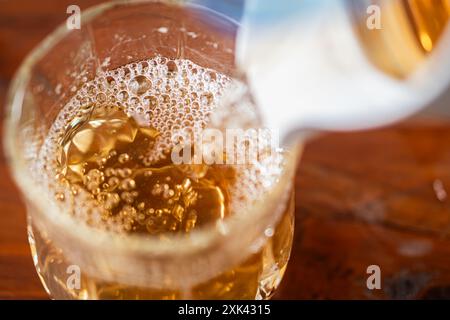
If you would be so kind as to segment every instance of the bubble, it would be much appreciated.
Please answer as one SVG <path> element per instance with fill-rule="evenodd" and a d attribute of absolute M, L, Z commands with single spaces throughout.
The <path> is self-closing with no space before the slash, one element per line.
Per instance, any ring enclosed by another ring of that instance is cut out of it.
<path fill-rule="evenodd" d="M 128 92 L 126 91 L 121 91 L 120 93 L 119 91 L 117 98 L 121 101 L 123 102 L 127 100 L 129 96 Z"/>
<path fill-rule="evenodd" d="M 146 171 L 145 170 L 144 176 L 146 177 L 148 177 L 152 176 L 153 172 L 150 170 Z"/>
<path fill-rule="evenodd" d="M 136 112 L 140 114 L 143 114 L 144 112 L 144 108 L 142 107 L 137 107 Z"/>
<path fill-rule="evenodd" d="M 89 85 L 87 89 L 87 93 L 90 95 L 94 95 L 96 92 L 96 87 L 93 85 Z"/>
<path fill-rule="evenodd" d="M 140 104 L 140 102 L 139 98 L 135 97 L 133 97 L 132 99 L 131 97 L 130 104 L 131 106 L 136 107 Z"/>
<path fill-rule="evenodd" d="M 123 164 L 124 163 L 128 162 L 130 160 L 130 156 L 126 153 L 122 153 L 124 154 L 119 155 L 118 161 Z"/>
<path fill-rule="evenodd" d="M 211 71 L 210 73 L 209 71 L 210 81 L 214 81 L 213 82 L 217 80 L 217 74 L 215 72 Z"/>
<path fill-rule="evenodd" d="M 128 80 L 129 80 L 131 76 L 131 72 L 129 68 L 128 67 L 124 67 L 126 68 L 123 68 L 123 72 L 122 73 L 124 78 Z"/>
<path fill-rule="evenodd" d="M 143 98 L 143 105 L 147 107 L 153 108 L 157 106 L 158 104 L 158 99 L 154 96 L 147 96 Z"/>
<path fill-rule="evenodd" d="M 104 173 L 97 169 L 91 169 L 84 177 L 84 184 L 89 185 L 90 183 L 93 187 L 94 185 L 98 187 L 104 180 Z"/>
<path fill-rule="evenodd" d="M 164 95 L 161 95 L 162 101 L 164 104 L 168 104 L 170 101 L 170 96 L 166 94 L 162 94 Z"/>
<path fill-rule="evenodd" d="M 98 194 L 97 199 L 103 205 L 105 209 L 110 210 L 117 206 L 120 202 L 120 198 L 118 194 L 116 193 L 104 193 L 106 192 Z"/>
<path fill-rule="evenodd" d="M 176 73 L 178 70 L 178 68 L 176 62 L 172 60 L 168 61 L 166 65 L 167 65 L 168 71 L 168 72 L 172 73 Z"/>
<path fill-rule="evenodd" d="M 119 173 L 118 173 L 120 177 L 124 178 L 128 177 L 132 175 L 132 170 L 129 168 L 122 168 L 124 169 L 119 169 Z"/>
<path fill-rule="evenodd" d="M 136 182 L 132 179 L 130 178 L 126 178 L 121 182 L 119 187 L 121 190 L 125 190 L 129 191 L 135 188 L 136 188 Z"/>
<path fill-rule="evenodd" d="M 63 201 L 65 200 L 65 196 L 64 193 L 60 192 L 56 192 L 55 195 L 55 199 L 59 201 Z"/>
<path fill-rule="evenodd" d="M 141 75 L 134 77 L 130 82 L 129 87 L 130 91 L 134 93 L 134 94 L 141 95 L 147 92 L 151 87 L 151 81 L 146 77 L 142 75 Z"/>
<path fill-rule="evenodd" d="M 108 183 L 110 187 L 115 187 L 120 183 L 120 179 L 114 176 L 115 177 L 112 177 L 108 179 Z"/>
<path fill-rule="evenodd" d="M 167 58 L 163 57 L 164 56 L 160 56 L 156 59 L 157 63 L 158 63 L 162 65 L 166 63 L 167 62 Z"/>
<path fill-rule="evenodd" d="M 106 77 L 106 82 L 109 88 L 114 89 L 116 85 L 116 82 L 114 78 L 115 77 L 109 76 Z"/>
<path fill-rule="evenodd" d="M 138 69 L 142 72 L 146 72 L 148 70 L 149 66 L 148 62 L 144 61 L 140 63 L 139 62 Z"/>
<path fill-rule="evenodd" d="M 96 95 L 96 98 L 97 102 L 102 103 L 106 102 L 107 98 L 106 94 L 102 93 L 100 93 Z"/>

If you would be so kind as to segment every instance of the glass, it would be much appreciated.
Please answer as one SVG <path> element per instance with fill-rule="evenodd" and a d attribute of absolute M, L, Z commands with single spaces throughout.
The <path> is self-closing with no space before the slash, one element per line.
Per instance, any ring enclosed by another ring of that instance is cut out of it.
<path fill-rule="evenodd" d="M 407 0 L 403 1 L 367 0 L 362 1 L 348 0 L 349 10 L 353 16 L 356 30 L 367 58 L 379 69 L 393 76 L 401 79 L 406 78 L 418 70 L 433 53 L 442 39 L 448 36 L 446 30 L 450 16 L 450 1 L 446 0 Z M 380 10 L 382 29 L 368 29 L 366 23 L 367 16 L 366 9 L 370 6 L 378 6 Z M 445 43 L 441 46 L 448 46 L 448 39 L 444 39 Z M 440 61 L 439 66 L 446 62 Z"/>
<path fill-rule="evenodd" d="M 23 63 L 13 81 L 8 95 L 5 145 L 14 177 L 23 194 L 27 208 L 29 241 L 36 270 L 48 294 L 56 299 L 266 299 L 271 297 L 280 282 L 287 264 L 292 244 L 294 220 L 293 176 L 299 150 L 294 150 L 286 158 L 286 164 L 277 181 L 262 198 L 217 223 L 193 230 L 188 236 L 168 235 L 162 238 L 132 234 L 123 235 L 96 229 L 73 217 L 57 202 L 64 199 L 64 194 L 52 193 L 46 185 L 36 179 L 36 162 L 45 145 L 47 136 L 63 108 L 85 83 L 95 78 L 99 72 L 105 72 L 159 55 L 168 59 L 187 59 L 198 65 L 232 77 L 237 73 L 234 63 L 234 40 L 238 26 L 236 22 L 206 8 L 179 1 L 118 1 L 97 6 L 83 12 L 81 30 L 68 30 L 65 25 L 60 26 L 37 47 Z M 83 207 L 75 206 L 74 210 L 83 211 Z"/>

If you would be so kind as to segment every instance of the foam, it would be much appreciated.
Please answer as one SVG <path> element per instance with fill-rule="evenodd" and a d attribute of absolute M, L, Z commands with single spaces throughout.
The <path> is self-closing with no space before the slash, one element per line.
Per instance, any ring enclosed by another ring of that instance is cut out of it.
<path fill-rule="evenodd" d="M 68 127 L 77 117 L 81 118 L 95 106 L 118 106 L 142 125 L 151 126 L 161 133 L 154 145 L 145 156 L 142 163 L 149 166 L 165 157 L 173 146 L 172 136 L 175 132 L 186 128 L 201 129 L 212 123 L 217 126 L 231 125 L 234 119 L 238 127 L 260 126 L 257 110 L 251 100 L 243 99 L 241 104 L 234 100 L 228 113 L 217 112 L 211 121 L 210 116 L 222 102 L 221 98 L 228 89 L 242 86 L 239 82 L 213 70 L 201 67 L 188 60 L 169 60 L 163 57 L 156 57 L 98 74 L 93 80 L 85 82 L 60 112 L 49 131 L 39 153 L 34 172 L 35 177 L 46 184 L 51 195 L 55 195 L 62 209 L 94 226 L 121 233 L 124 228 L 115 220 L 102 221 L 94 203 L 82 189 L 73 190 L 73 187 L 61 182 L 58 165 L 58 158 L 61 153 L 61 142 Z M 276 182 L 282 171 L 283 157 L 266 154 L 256 164 L 237 167 L 237 182 L 230 190 L 230 212 L 235 213 L 242 213 L 251 202 L 263 196 Z"/>

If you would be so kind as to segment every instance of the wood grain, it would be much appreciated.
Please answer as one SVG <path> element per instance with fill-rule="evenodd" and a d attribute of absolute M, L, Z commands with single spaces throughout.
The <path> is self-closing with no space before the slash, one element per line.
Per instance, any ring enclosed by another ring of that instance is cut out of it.
<path fill-rule="evenodd" d="M 450 203 L 445 191 L 450 185 L 450 123 L 442 121 L 411 122 L 379 130 L 356 133 L 326 134 L 308 143 L 296 177 L 296 229 L 292 258 L 281 286 L 275 298 L 280 299 L 371 299 L 450 298 Z M 25 209 L 18 191 L 9 175 L 6 163 L 2 154 L 0 165 L 0 299 L 47 299 L 33 266 L 26 237 Z M 0 1 L 0 102 L 4 101 L 6 89 L 14 71 L 26 54 L 49 32 L 66 18 L 65 8 L 73 1 L 17 1 Z M 373 264 L 380 265 L 382 272 L 382 290 L 369 291 L 366 286 L 366 268 Z M 82 9 L 100 1 L 76 1 Z"/>

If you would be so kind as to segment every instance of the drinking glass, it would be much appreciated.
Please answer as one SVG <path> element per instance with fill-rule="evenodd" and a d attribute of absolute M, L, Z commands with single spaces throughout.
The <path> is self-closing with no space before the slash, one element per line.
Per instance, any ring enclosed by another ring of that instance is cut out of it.
<path fill-rule="evenodd" d="M 59 113 L 82 84 L 92 79 L 101 71 L 106 71 L 159 55 L 171 59 L 188 59 L 200 66 L 213 69 L 231 77 L 238 73 L 234 63 L 234 44 L 238 23 L 223 15 L 206 8 L 184 1 L 113 1 L 81 12 L 81 29 L 68 29 L 66 24 L 60 26 L 39 45 L 24 61 L 13 80 L 8 94 L 5 145 L 10 167 L 26 203 L 28 220 L 28 236 L 35 267 L 45 289 L 53 299 L 269 299 L 280 283 L 288 261 L 292 244 L 294 226 L 293 179 L 299 149 L 292 150 L 285 158 L 285 165 L 277 181 L 265 196 L 240 212 L 235 212 L 219 223 L 195 229 L 187 235 L 168 235 L 163 238 L 137 234 L 121 235 L 93 228 L 61 209 L 44 185 L 33 178 L 32 168 L 45 142 L 45 138 Z"/>

